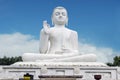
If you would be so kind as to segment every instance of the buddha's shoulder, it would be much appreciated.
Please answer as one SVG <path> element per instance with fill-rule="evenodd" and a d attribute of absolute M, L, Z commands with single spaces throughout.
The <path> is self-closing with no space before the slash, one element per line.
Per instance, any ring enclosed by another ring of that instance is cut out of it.
<path fill-rule="evenodd" d="M 63 30 L 61 27 L 61 30 L 68 32 L 72 34 L 77 34 L 77 32 L 71 29 L 67 28 L 63 28 Z M 51 26 L 50 31 L 54 31 L 58 30 L 58 28 L 52 27 Z"/>
<path fill-rule="evenodd" d="M 73 34 L 77 34 L 77 31 L 75 31 L 71 29 L 66 28 L 69 30 L 67 31 L 69 31 Z"/>

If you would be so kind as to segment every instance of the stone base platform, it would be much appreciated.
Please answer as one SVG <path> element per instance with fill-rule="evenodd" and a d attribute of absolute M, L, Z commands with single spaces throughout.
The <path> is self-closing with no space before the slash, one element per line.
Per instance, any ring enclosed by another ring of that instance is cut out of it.
<path fill-rule="evenodd" d="M 44 75 L 51 76 L 59 76 L 57 75 L 62 76 L 82 76 L 82 78 L 66 79 L 64 80 L 77 80 L 75 79 L 84 80 L 95 80 L 94 77 L 94 75 L 101 75 L 102 77 L 102 79 L 100 80 L 120 80 L 120 68 L 118 67 L 109 67 L 102 63 L 94 62 L 77 62 L 79 63 L 72 62 L 74 63 L 70 62 L 61 62 L 57 63 L 51 62 L 38 62 L 40 63 L 36 62 L 18 62 L 10 66 L 3 67 L 3 71 L 0 74 L 1 76 L 2 74 L 2 78 L 6 78 L 8 79 L 19 80 L 19 78 L 23 78 L 23 75 L 27 73 L 34 75 L 34 79 L 36 80 L 40 80 L 39 77 L 40 76 L 46 76 Z M 46 80 L 52 80 L 51 78 L 47 78 Z M 57 80 L 60 80 L 58 77 Z"/>

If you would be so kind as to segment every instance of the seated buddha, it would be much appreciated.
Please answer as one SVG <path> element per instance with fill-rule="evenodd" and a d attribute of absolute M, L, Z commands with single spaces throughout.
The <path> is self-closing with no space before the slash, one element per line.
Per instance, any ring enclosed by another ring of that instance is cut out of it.
<path fill-rule="evenodd" d="M 96 55 L 94 54 L 81 54 L 78 49 L 78 36 L 77 32 L 67 28 L 66 25 L 67 27 L 68 21 L 68 15 L 67 10 L 63 7 L 57 7 L 53 10 L 52 19 L 53 27 L 49 27 L 51 26 L 46 22 L 48 21 L 43 21 L 43 28 L 40 32 L 40 47 L 39 49 L 40 53 L 24 53 L 22 56 L 23 61 L 45 61 L 62 62 L 95 62 L 96 60 Z"/>

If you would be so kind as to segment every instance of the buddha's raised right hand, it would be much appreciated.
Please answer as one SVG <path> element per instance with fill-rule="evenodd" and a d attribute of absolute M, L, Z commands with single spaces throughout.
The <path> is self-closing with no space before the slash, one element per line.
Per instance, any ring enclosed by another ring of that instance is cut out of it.
<path fill-rule="evenodd" d="M 50 32 L 50 25 L 46 22 L 48 21 L 43 21 L 43 29 L 46 34 L 49 34 Z"/>

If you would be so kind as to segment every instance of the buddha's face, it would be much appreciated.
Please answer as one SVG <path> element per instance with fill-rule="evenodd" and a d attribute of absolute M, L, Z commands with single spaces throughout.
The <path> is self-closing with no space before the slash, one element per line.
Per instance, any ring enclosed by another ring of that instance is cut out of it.
<path fill-rule="evenodd" d="M 63 25 L 65 25 L 66 24 L 68 19 L 67 15 L 67 11 L 65 9 L 61 8 L 62 9 L 56 9 L 54 10 L 52 19 L 54 24 Z"/>

